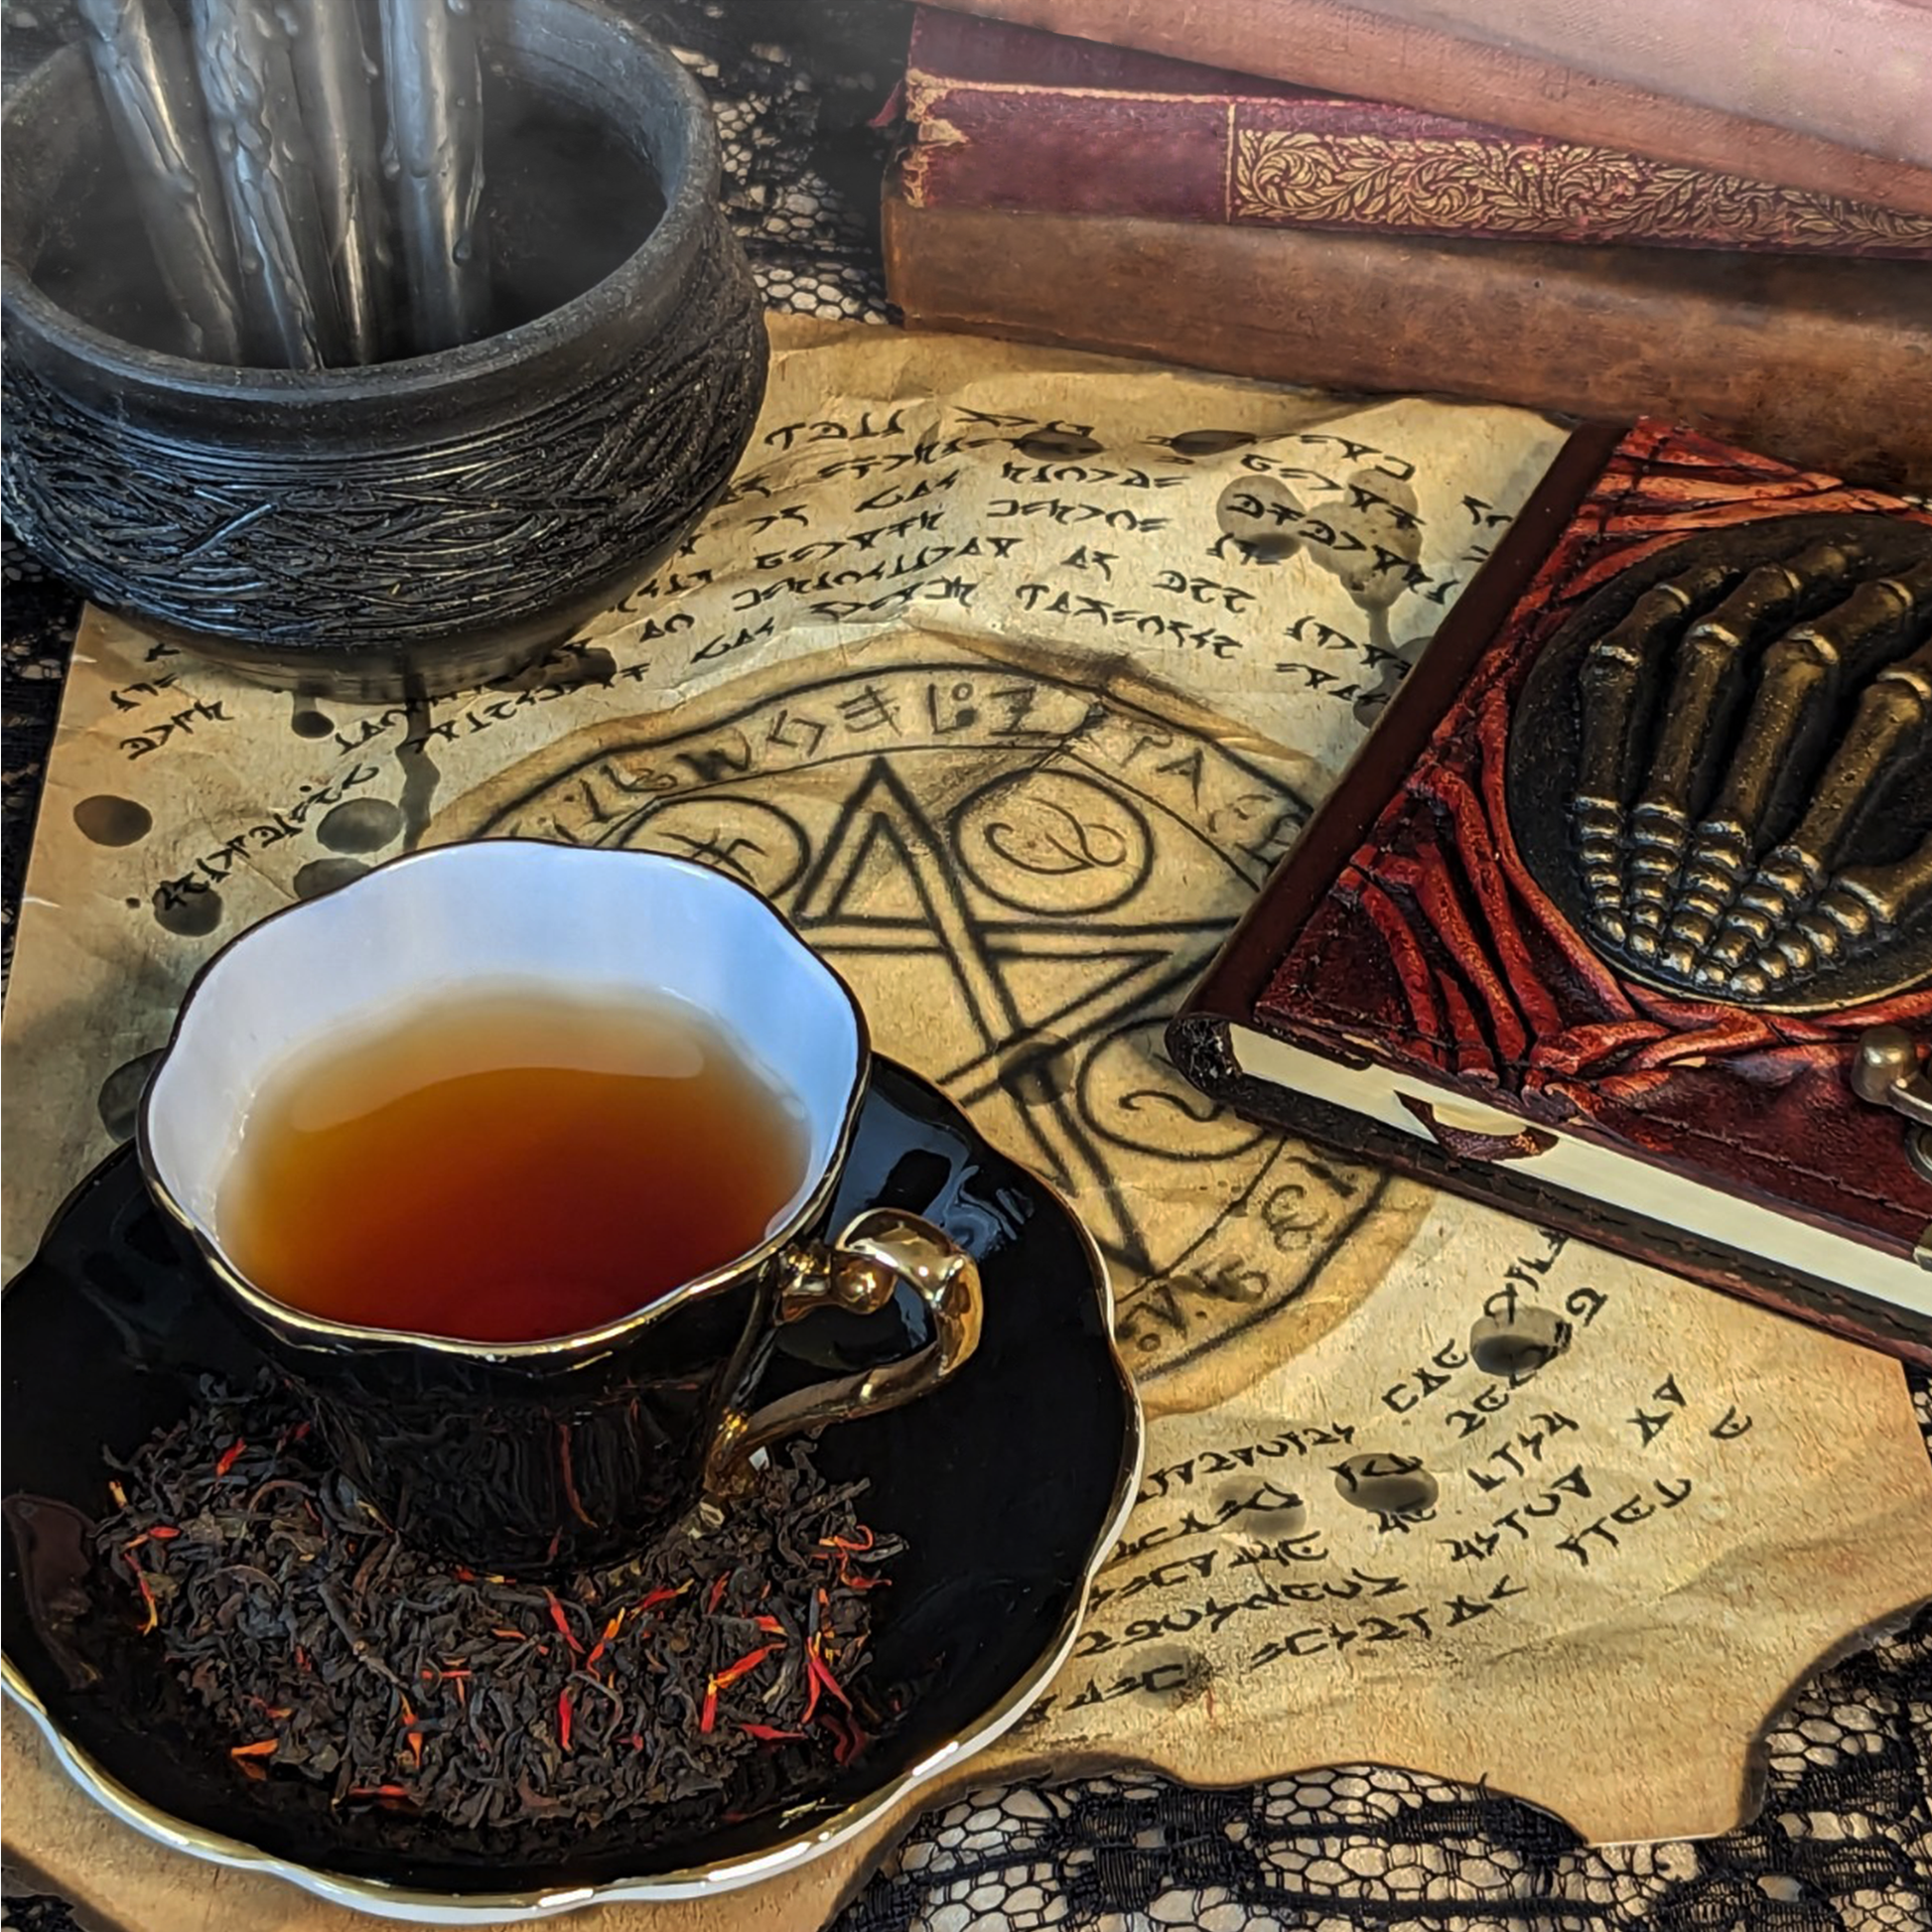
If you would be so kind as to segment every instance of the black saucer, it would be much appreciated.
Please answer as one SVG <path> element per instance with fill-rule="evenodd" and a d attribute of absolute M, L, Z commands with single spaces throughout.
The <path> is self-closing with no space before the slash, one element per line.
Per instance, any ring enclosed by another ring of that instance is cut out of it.
<path fill-rule="evenodd" d="M 581 1838 L 567 1852 L 504 1856 L 419 1817 L 402 1837 L 380 1816 L 338 1814 L 293 1780 L 244 1781 L 210 1742 L 168 1721 L 159 1648 L 131 1642 L 96 1660 L 106 1677 L 82 1690 L 24 1574 L 18 1536 L 7 1537 L 0 1580 L 9 1685 L 43 1721 L 83 1784 L 142 1827 L 210 1856 L 261 1862 L 328 1895 L 394 1912 L 399 1890 L 455 1907 L 530 1908 L 540 1895 L 596 1886 L 605 1896 L 674 1895 L 732 1882 L 726 1868 L 789 1850 L 794 1864 L 887 1807 L 949 1745 L 983 1742 L 1042 1687 L 1071 1643 L 1091 1575 L 1117 1536 L 1139 1474 L 1141 1414 L 1110 1337 L 1111 1308 L 1099 1256 L 1065 1204 L 1037 1178 L 991 1150 L 936 1088 L 893 1063 L 878 1059 L 830 1225 L 878 1203 L 904 1206 L 933 1220 L 979 1260 L 986 1300 L 983 1338 L 974 1359 L 943 1389 L 898 1411 L 825 1432 L 817 1462 L 832 1479 L 871 1476 L 866 1519 L 908 1543 L 876 1602 L 870 1691 L 903 1710 L 832 1788 L 803 1805 L 776 1799 L 747 1818 L 699 1817 L 668 1840 L 623 1820 Z M 100 1166 L 65 1204 L 37 1257 L 0 1299 L 4 1456 L 10 1519 L 24 1496 L 100 1512 L 109 1474 L 102 1449 L 124 1455 L 184 1412 L 204 1374 L 245 1381 L 257 1367 L 251 1341 L 228 1320 L 176 1228 L 150 1201 L 130 1149 Z"/>

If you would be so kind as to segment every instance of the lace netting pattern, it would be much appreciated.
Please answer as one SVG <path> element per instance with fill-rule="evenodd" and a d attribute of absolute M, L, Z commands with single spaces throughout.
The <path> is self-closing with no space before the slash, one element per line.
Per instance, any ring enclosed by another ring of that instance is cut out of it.
<path fill-rule="evenodd" d="M 837 1932 L 1143 1932 L 1193 1926 L 1205 1932 L 1915 1932 L 1932 1928 L 1932 1608 L 1872 1647 L 1818 1674 L 1767 1730 L 1766 1797 L 1753 1823 L 1720 1840 L 1587 1851 L 1551 1815 L 1479 1789 L 1366 1764 L 1307 1772 L 1247 1789 L 1202 1792 L 1147 1776 L 1098 1777 L 1043 1787 L 984 1789 L 925 1815 L 836 1923 Z M 888 97 L 901 64 L 910 10 L 895 0 L 625 0 L 624 9 L 677 49 L 712 98 L 725 144 L 727 207 L 772 308 L 873 323 L 887 320 L 875 214 L 881 148 L 867 122 Z M 4 553 L 4 909 L 9 953 L 43 768 L 77 604 L 9 534 Z M 8 80 L 74 32 L 70 0 L 4 0 Z M 4 1924 L 21 1932 L 71 1932 L 61 1900 L 27 1894 L 6 1901 Z M 1915 1372 L 1914 1398 L 1932 1449 L 1932 1391 Z"/>

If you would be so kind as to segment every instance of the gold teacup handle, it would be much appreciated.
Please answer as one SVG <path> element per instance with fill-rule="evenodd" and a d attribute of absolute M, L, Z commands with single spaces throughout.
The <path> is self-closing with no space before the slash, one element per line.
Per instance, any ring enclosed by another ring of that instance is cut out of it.
<path fill-rule="evenodd" d="M 938 1387 L 971 1357 L 979 1341 L 982 1316 L 981 1283 L 975 1261 L 929 1222 L 902 1210 L 879 1207 L 857 1217 L 833 1243 L 796 1243 L 782 1253 L 773 1318 L 787 1324 L 827 1307 L 867 1314 L 886 1309 L 901 1282 L 912 1287 L 932 1316 L 933 1340 L 908 1356 L 789 1393 L 749 1414 L 735 1408 L 726 1414 L 708 1454 L 703 1491 L 710 1501 L 742 1494 L 751 1482 L 751 1457 L 759 1449 L 802 1431 L 883 1412 Z"/>

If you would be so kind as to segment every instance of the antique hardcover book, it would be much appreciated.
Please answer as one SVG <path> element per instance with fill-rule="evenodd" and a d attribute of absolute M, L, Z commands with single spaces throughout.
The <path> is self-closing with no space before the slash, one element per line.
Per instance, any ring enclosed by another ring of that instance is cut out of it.
<path fill-rule="evenodd" d="M 890 184 L 883 212 L 887 290 L 909 324 L 1140 356 L 1276 381 L 1375 392 L 1432 392 L 1610 419 L 1664 413 L 1805 465 L 1895 487 L 1932 483 L 1932 263 L 1671 248 L 1432 238 L 957 207 L 913 207 Z"/>
<path fill-rule="evenodd" d="M 1173 1059 L 1199 1087 L 1243 1112 L 1346 1147 L 1923 1361 L 1932 1362 L 1932 1091 L 1920 1064 L 1932 1015 L 1932 512 L 1657 423 L 1580 430 L 1429 645 L 1359 754 L 1168 1032 Z"/>
<path fill-rule="evenodd" d="M 1873 154 L 1932 166 L 1932 9 L 1919 0 L 1353 0 L 1367 12 L 1489 46 L 1508 49 L 1841 143 Z"/>
<path fill-rule="evenodd" d="M 909 141 L 898 167 L 903 196 L 912 207 L 958 206 L 1405 233 L 1830 252 L 1932 258 L 1932 217 L 1673 162 L 1316 91 L 924 6 L 915 11 L 901 110 Z"/>
<path fill-rule="evenodd" d="M 1919 212 L 1932 212 L 1932 168 L 1890 160 L 1768 121 L 1725 112 L 1696 100 L 1580 70 L 1513 47 L 1483 43 L 1335 0 L 1214 0 L 1211 5 L 1176 5 L 1173 0 L 945 0 L 952 9 L 1090 40 L 1268 76 L 1317 89 L 1392 102 L 1449 115 L 1665 159 Z"/>

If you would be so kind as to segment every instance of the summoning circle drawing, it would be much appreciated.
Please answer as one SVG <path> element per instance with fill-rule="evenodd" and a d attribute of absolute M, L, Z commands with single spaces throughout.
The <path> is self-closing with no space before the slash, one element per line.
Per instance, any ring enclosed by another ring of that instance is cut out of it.
<path fill-rule="evenodd" d="M 730 687 L 655 719 L 591 725 L 474 789 L 434 821 L 429 837 L 521 836 L 670 853 L 722 868 L 767 896 L 851 982 L 868 1008 L 879 1049 L 938 1079 L 986 1133 L 1070 1194 L 1114 1273 L 1122 1338 L 1142 1379 L 1170 1374 L 1296 1301 L 1378 1204 L 1387 1183 L 1371 1171 L 1253 1126 L 1202 1098 L 1165 1060 L 1161 1030 L 1310 810 L 1279 770 L 1235 755 L 1165 706 L 1121 699 L 1033 669 L 935 655 L 929 644 L 917 662 L 868 652 L 863 668 Z"/>

